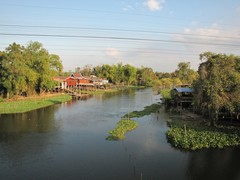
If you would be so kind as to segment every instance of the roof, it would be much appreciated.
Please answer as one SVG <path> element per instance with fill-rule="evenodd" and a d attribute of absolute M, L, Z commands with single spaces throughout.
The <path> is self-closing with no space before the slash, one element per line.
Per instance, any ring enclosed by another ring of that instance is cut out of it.
<path fill-rule="evenodd" d="M 83 76 L 79 73 L 74 73 L 70 76 L 74 77 L 78 78 L 76 77 L 81 77 Z"/>
<path fill-rule="evenodd" d="M 185 92 L 188 93 L 192 93 L 193 91 L 193 89 L 191 88 L 186 88 L 180 87 L 182 88 L 174 88 L 175 91 L 176 89 L 176 91 L 181 93 Z"/>
<path fill-rule="evenodd" d="M 65 81 L 67 77 L 63 76 L 58 76 L 60 77 L 53 77 L 53 80 L 60 82 L 61 82 Z"/>

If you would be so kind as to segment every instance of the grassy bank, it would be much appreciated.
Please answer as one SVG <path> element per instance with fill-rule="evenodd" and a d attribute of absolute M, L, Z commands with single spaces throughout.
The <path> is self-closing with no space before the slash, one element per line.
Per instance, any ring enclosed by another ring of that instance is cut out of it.
<path fill-rule="evenodd" d="M 135 111 L 128 113 L 130 114 L 126 114 L 121 118 L 133 118 L 138 117 L 136 118 L 142 117 L 146 115 L 150 115 L 152 113 L 156 113 L 154 112 L 158 111 L 161 106 L 160 104 L 152 104 L 152 105 L 144 107 L 144 110 L 140 111 Z"/>
<path fill-rule="evenodd" d="M 64 94 L 58 95 L 60 94 L 48 97 L 41 97 L 22 99 L 24 100 L 12 101 L 0 102 L 0 114 L 4 114 L 19 113 L 27 112 L 33 110 L 49 106 L 51 105 L 60 103 L 68 101 L 72 99 L 72 97 L 68 95 Z"/>
<path fill-rule="evenodd" d="M 226 147 L 240 145 L 240 130 L 234 127 L 227 127 L 223 126 L 219 127 L 211 127 L 206 125 L 200 124 L 191 124 L 169 123 L 170 128 L 167 132 L 167 137 L 169 141 L 174 147 L 189 150 L 196 150 L 204 148 L 219 148 L 221 149 Z"/>
<path fill-rule="evenodd" d="M 136 121 L 127 119 L 123 119 L 121 120 L 117 123 L 117 127 L 114 129 L 109 131 L 109 135 L 110 134 L 107 138 L 107 140 L 121 140 L 125 138 L 125 134 L 129 131 L 133 130 L 138 127 L 138 123 Z"/>
<path fill-rule="evenodd" d="M 93 91 L 82 90 L 81 93 L 85 94 L 94 95 L 108 93 L 114 93 L 119 91 L 116 89 L 98 89 Z"/>
<path fill-rule="evenodd" d="M 102 89 L 86 90 L 81 90 L 81 93 L 93 95 L 99 94 L 110 93 L 114 93 L 125 90 L 130 89 L 143 89 L 147 87 L 144 86 L 121 86 L 123 87 L 118 87 L 106 89 Z"/>

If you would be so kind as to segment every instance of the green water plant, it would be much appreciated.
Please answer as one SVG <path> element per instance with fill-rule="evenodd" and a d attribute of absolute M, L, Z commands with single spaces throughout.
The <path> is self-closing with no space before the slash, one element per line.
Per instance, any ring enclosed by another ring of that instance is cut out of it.
<path fill-rule="evenodd" d="M 191 150 L 196 150 L 204 148 L 217 148 L 221 149 L 227 147 L 240 145 L 240 132 L 237 128 L 229 127 L 211 127 L 206 125 L 196 124 L 185 124 L 169 123 L 170 128 L 168 130 L 166 134 L 169 141 L 174 147 L 182 149 Z"/>
<path fill-rule="evenodd" d="M 150 114 L 155 112 L 159 110 L 161 106 L 160 104 L 152 104 L 152 105 L 144 107 L 144 110 L 140 111 L 135 111 L 128 113 L 130 114 L 126 114 L 121 118 L 134 118 L 138 117 L 136 118 L 142 117 L 146 115 L 150 115 Z"/>
<path fill-rule="evenodd" d="M 117 123 L 117 127 L 116 128 L 109 131 L 109 137 L 108 135 L 107 140 L 121 140 L 125 138 L 125 134 L 129 131 L 133 130 L 138 127 L 138 123 L 136 121 L 129 119 L 122 119 Z"/>

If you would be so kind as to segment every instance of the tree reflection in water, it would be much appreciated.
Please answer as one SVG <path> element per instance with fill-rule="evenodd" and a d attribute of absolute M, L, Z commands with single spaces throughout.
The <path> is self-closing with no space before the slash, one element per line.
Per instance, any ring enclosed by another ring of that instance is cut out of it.
<path fill-rule="evenodd" d="M 224 150 L 208 149 L 200 151 L 190 153 L 189 156 L 188 169 L 187 171 L 188 179 L 195 180 L 211 180 L 215 179 L 219 180 L 234 179 L 240 179 L 240 168 L 239 164 L 240 160 L 240 153 L 239 148 L 230 148 Z"/>

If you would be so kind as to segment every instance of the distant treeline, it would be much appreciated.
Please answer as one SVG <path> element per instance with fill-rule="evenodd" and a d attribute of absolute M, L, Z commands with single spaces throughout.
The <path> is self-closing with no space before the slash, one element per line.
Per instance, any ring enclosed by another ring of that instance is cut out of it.
<path fill-rule="evenodd" d="M 178 64 L 178 68 L 172 73 L 158 72 L 154 72 L 152 68 L 144 67 L 138 68 L 128 64 L 124 65 L 120 63 L 112 65 L 106 64 L 99 66 L 93 67 L 90 65 L 86 65 L 82 68 L 78 67 L 75 69 L 75 73 L 80 73 L 85 76 L 95 75 L 96 77 L 108 79 L 110 83 L 118 84 L 131 85 L 136 85 L 152 87 L 152 86 L 158 89 L 172 88 L 172 87 L 183 84 L 192 84 L 193 81 L 197 79 L 199 73 L 190 68 L 190 62 L 182 62 Z M 68 75 L 72 73 L 71 71 Z"/>
<path fill-rule="evenodd" d="M 56 84 L 53 80 L 52 76 L 69 76 L 73 73 L 80 73 L 84 76 L 94 75 L 100 78 L 106 79 L 111 83 L 118 85 L 135 85 L 151 87 L 155 87 L 156 90 L 173 87 L 185 83 L 191 84 L 196 79 L 198 75 L 196 71 L 190 69 L 190 63 L 186 62 L 179 63 L 177 70 L 171 73 L 154 72 L 152 68 L 146 67 L 137 68 L 129 64 L 125 64 L 120 63 L 111 65 L 107 64 L 99 66 L 93 67 L 90 65 L 86 65 L 81 68 L 77 67 L 74 72 L 62 72 L 63 66 L 59 56 L 54 54 L 50 54 L 47 50 L 43 48 L 42 44 L 38 42 L 29 42 L 26 47 L 15 43 L 8 46 L 4 51 L 0 52 L 0 96 L 11 97 L 15 95 L 22 95 L 27 96 L 43 92 L 52 90 Z"/>

